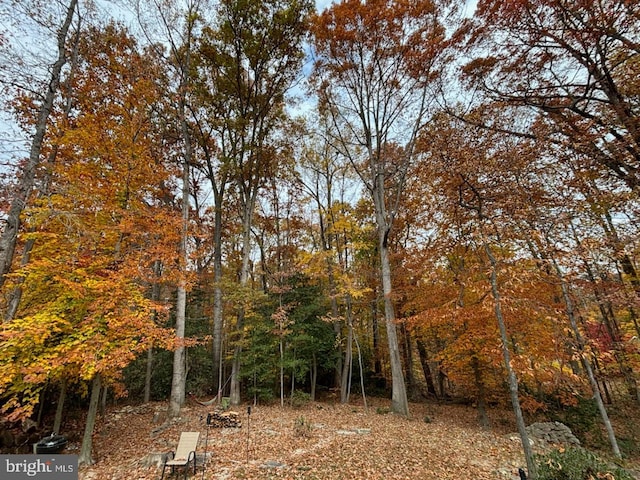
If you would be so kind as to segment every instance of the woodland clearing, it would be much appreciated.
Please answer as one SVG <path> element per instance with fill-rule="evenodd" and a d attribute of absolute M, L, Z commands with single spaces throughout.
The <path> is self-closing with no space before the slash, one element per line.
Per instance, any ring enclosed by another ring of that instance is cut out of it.
<path fill-rule="evenodd" d="M 210 428 L 207 433 L 206 416 L 214 407 L 191 403 L 183 409 L 181 417 L 166 422 L 166 403 L 113 407 L 100 418 L 94 438 L 94 465 L 80 468 L 80 480 L 155 480 L 160 478 L 161 470 L 157 465 L 146 466 L 151 454 L 165 453 L 175 449 L 181 431 L 199 431 L 201 435 L 198 449 L 199 459 L 206 454 L 208 459 L 205 470 L 199 465 L 194 479 L 320 479 L 324 480 L 357 479 L 411 479 L 438 480 L 468 479 L 481 480 L 518 479 L 517 469 L 525 464 L 519 439 L 509 411 L 490 410 L 492 428 L 484 429 L 478 425 L 475 408 L 461 405 L 411 404 L 411 419 L 388 413 L 388 401 L 373 399 L 366 410 L 361 403 L 348 405 L 312 402 L 300 408 L 255 405 L 248 416 L 247 406 L 235 408 L 243 422 L 241 428 Z M 65 453 L 72 453 L 80 446 L 72 441 Z M 537 444 L 536 451 L 544 446 Z"/>

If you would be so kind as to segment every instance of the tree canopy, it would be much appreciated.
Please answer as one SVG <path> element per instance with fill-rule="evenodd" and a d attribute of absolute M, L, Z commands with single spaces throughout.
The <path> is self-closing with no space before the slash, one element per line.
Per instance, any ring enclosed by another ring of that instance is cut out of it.
<path fill-rule="evenodd" d="M 462 399 L 476 403 L 482 423 L 490 403 L 512 403 L 516 417 L 596 399 L 615 454 L 620 455 L 606 406 L 623 399 L 640 403 L 640 280 L 637 273 L 640 147 L 640 7 L 633 1 L 479 1 L 473 14 L 464 15 L 450 2 L 345 0 L 316 13 L 309 1 L 223 0 L 213 8 L 196 1 L 153 11 L 134 1 L 140 28 L 115 21 L 118 7 L 100 12 L 84 2 L 57 2 L 49 12 L 32 10 L 30 27 L 44 38 L 41 57 L 22 49 L 19 23 L 0 30 L 1 93 L 6 116 L 11 116 L 20 141 L 27 139 L 23 156 L 0 152 L 0 159 L 13 176 L 2 177 L 2 327 L 0 331 L 0 394 L 3 418 L 16 422 L 33 415 L 35 406 L 71 385 L 73 395 L 87 395 L 89 381 L 115 395 L 138 395 L 145 383 L 146 398 L 164 399 L 182 383 L 183 395 L 170 395 L 177 414 L 187 392 L 259 401 L 331 394 L 335 390 L 346 404 L 352 393 L 389 395 L 393 411 L 409 416 L 408 401 L 425 397 Z M 11 64 L 22 52 L 30 61 Z M 166 34 L 151 36 L 153 24 Z"/>

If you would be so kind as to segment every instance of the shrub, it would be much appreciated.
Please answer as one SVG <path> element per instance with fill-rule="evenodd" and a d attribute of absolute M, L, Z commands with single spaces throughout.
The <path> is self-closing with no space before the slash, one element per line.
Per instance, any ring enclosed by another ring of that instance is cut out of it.
<path fill-rule="evenodd" d="M 308 405 L 311 400 L 311 396 L 307 393 L 300 390 L 295 390 L 291 396 L 290 401 L 291 406 L 295 408 L 299 408 Z"/>
<path fill-rule="evenodd" d="M 579 480 L 593 478 L 611 478 L 606 476 L 607 473 L 611 474 L 615 480 L 634 480 L 633 476 L 623 469 L 609 466 L 601 460 L 594 454 L 583 448 L 577 447 L 564 450 L 556 450 L 544 455 L 536 455 L 536 462 L 539 480 Z"/>
<path fill-rule="evenodd" d="M 294 432 L 297 437 L 302 437 L 307 438 L 311 436 L 312 426 L 309 422 L 303 415 L 295 419 L 294 426 Z"/>
<path fill-rule="evenodd" d="M 562 422 L 570 428 L 572 432 L 580 441 L 582 445 L 600 445 L 604 440 L 599 429 L 600 414 L 594 399 L 579 398 L 577 405 L 567 407 L 551 415 L 552 419 Z"/>

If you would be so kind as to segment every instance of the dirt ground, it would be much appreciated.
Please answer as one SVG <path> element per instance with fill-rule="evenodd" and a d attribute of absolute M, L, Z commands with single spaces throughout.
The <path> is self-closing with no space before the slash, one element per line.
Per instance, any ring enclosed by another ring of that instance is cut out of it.
<path fill-rule="evenodd" d="M 273 406 L 252 406 L 250 416 L 246 406 L 233 409 L 242 421 L 241 428 L 207 428 L 206 417 L 214 408 L 193 402 L 184 408 L 181 418 L 166 421 L 166 403 L 111 408 L 101 419 L 94 435 L 95 464 L 80 470 L 80 480 L 155 480 L 160 478 L 162 469 L 157 464 L 160 454 L 175 450 L 181 431 L 199 431 L 198 462 L 195 479 L 298 479 L 357 480 L 361 479 L 486 480 L 504 480 L 519 479 L 517 468 L 525 465 L 520 442 L 508 412 L 491 412 L 492 429 L 482 429 L 477 423 L 475 410 L 466 406 L 411 404 L 411 419 L 388 413 L 388 400 L 373 399 L 366 410 L 362 404 L 350 405 L 311 403 L 300 408 Z M 72 442 L 64 453 L 72 453 L 79 448 L 79 443 Z"/>

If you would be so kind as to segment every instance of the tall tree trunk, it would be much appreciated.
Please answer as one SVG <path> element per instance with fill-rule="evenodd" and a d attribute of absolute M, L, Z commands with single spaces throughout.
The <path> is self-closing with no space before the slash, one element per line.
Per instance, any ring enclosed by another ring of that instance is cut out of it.
<path fill-rule="evenodd" d="M 391 407 L 392 411 L 401 415 L 409 416 L 409 408 L 404 377 L 401 358 L 399 350 L 397 334 L 395 313 L 392 298 L 391 270 L 387 245 L 387 237 L 388 231 L 380 227 L 379 242 L 385 313 L 385 323 L 388 342 L 389 354 L 392 378 L 392 403 Z"/>
<path fill-rule="evenodd" d="M 347 333 L 346 344 L 344 351 L 344 357 L 341 384 L 341 403 L 347 404 L 349 401 L 351 386 L 353 355 L 353 333 L 352 318 L 351 299 L 348 294 L 346 300 L 347 305 L 346 312 Z"/>
<path fill-rule="evenodd" d="M 408 392 L 411 396 L 416 383 L 413 368 L 413 353 L 411 332 L 406 327 L 406 323 L 401 323 L 401 331 L 403 342 L 404 370 L 405 370 L 406 386 Z"/>
<path fill-rule="evenodd" d="M 328 285 L 330 293 L 330 299 L 331 311 L 333 322 L 333 329 L 336 339 L 340 339 L 342 334 L 342 323 L 340 320 L 337 296 L 337 291 L 333 265 L 333 263 L 328 257 L 327 262 L 327 273 Z M 334 369 L 334 384 L 335 388 L 342 390 L 343 350 L 341 345 L 336 348 L 338 348 L 338 357 Z M 324 251 L 328 251 L 331 247 L 327 246 Z"/>
<path fill-rule="evenodd" d="M 310 370 L 310 384 L 311 382 L 310 391 L 310 395 L 311 401 L 316 401 L 316 392 L 317 380 L 318 366 L 316 353 L 315 350 L 312 354 L 312 362 Z"/>
<path fill-rule="evenodd" d="M 564 301 L 567 309 L 567 313 L 576 342 L 577 342 L 578 352 L 584 368 L 587 374 L 597 406 L 606 429 L 609 441 L 613 452 L 616 457 L 621 458 L 622 457 L 613 428 L 609 419 L 607 411 L 602 399 L 594 373 L 590 363 L 584 354 L 585 343 L 577 323 L 573 302 L 569 293 L 569 288 L 564 278 L 562 271 L 554 258 L 553 258 L 553 263 L 560 282 Z"/>
<path fill-rule="evenodd" d="M 60 387 L 54 420 L 53 428 L 52 430 L 54 434 L 59 434 L 60 432 L 64 410 L 64 406 L 66 398 L 67 383 L 66 378 L 63 378 L 60 383 Z"/>
<path fill-rule="evenodd" d="M 182 132 L 185 142 L 185 155 L 183 168 L 182 189 L 182 226 L 180 252 L 180 266 L 182 270 L 177 292 L 175 333 L 177 344 L 174 352 L 172 381 L 168 417 L 178 416 L 186 396 L 186 348 L 184 344 L 186 320 L 187 286 L 188 250 L 187 251 L 188 233 L 190 189 L 190 167 L 192 154 L 190 138 L 185 116 L 186 104 L 184 97 L 181 102 L 181 116 Z"/>
<path fill-rule="evenodd" d="M 151 398 L 151 392 L 153 372 L 154 355 L 153 351 L 153 347 L 149 347 L 147 351 L 146 365 L 145 378 L 144 388 L 143 401 L 145 404 L 150 402 Z"/>
<path fill-rule="evenodd" d="M 364 373 L 364 369 L 362 357 L 362 353 L 359 342 L 357 336 L 354 331 L 353 336 L 354 340 L 358 354 L 358 358 L 360 379 L 360 383 L 361 393 L 363 401 L 363 404 L 365 411 L 368 409 L 366 394 L 365 388 Z"/>
<path fill-rule="evenodd" d="M 214 267 L 213 304 L 213 344 L 212 348 L 213 366 L 213 375 L 212 382 L 216 390 L 219 402 L 222 396 L 223 380 L 223 356 L 222 352 L 224 323 L 223 314 L 222 268 L 222 206 L 216 206 L 216 210 L 214 222 L 214 256 L 213 263 Z"/>
<path fill-rule="evenodd" d="M 474 375 L 474 380 L 477 391 L 477 415 L 479 423 L 483 428 L 488 428 L 490 425 L 489 419 L 487 414 L 486 397 L 486 390 L 477 354 L 472 356 L 472 367 Z"/>
<path fill-rule="evenodd" d="M 222 397 L 224 381 L 223 376 L 224 367 L 222 347 L 224 342 L 223 293 L 222 283 L 223 277 L 222 269 L 223 261 L 222 245 L 223 241 L 223 218 L 225 194 L 229 175 L 223 168 L 216 169 L 207 141 L 203 139 L 202 148 L 205 160 L 205 173 L 210 182 L 213 193 L 214 205 L 213 248 L 213 306 L 212 371 L 212 385 L 217 393 L 218 401 Z"/>
<path fill-rule="evenodd" d="M 279 343 L 279 352 L 280 388 L 280 395 L 281 407 L 284 407 L 284 339 L 281 333 Z M 280 327 L 281 332 L 283 327 Z"/>
<path fill-rule="evenodd" d="M 92 387 L 89 406 L 82 444 L 78 460 L 79 465 L 90 465 L 94 463 L 92 456 L 92 438 L 99 405 L 101 388 L 102 384 L 100 374 L 96 374 L 92 382 Z"/>
<path fill-rule="evenodd" d="M 537 480 L 537 473 L 532 450 L 519 400 L 518 383 L 517 377 L 511 366 L 511 355 L 509 349 L 509 340 L 501 306 L 501 297 L 498 285 L 497 276 L 497 262 L 486 240 L 483 240 L 483 247 L 491 265 L 490 279 L 492 294 L 494 301 L 494 310 L 500 333 L 505 368 L 507 372 L 509 388 L 512 406 L 516 419 L 516 423 L 523 447 L 530 480 Z"/>
<path fill-rule="evenodd" d="M 253 214 L 258 186 L 250 192 L 244 192 L 243 217 L 243 232 L 242 263 L 240 275 L 240 283 L 243 288 L 249 284 L 250 271 L 251 239 L 251 230 Z M 241 401 L 240 382 L 241 356 L 242 350 L 241 343 L 239 340 L 234 348 L 234 352 L 230 383 L 230 403 L 233 405 L 239 405 Z M 240 307 L 237 316 L 236 331 L 240 341 L 244 325 L 244 308 Z"/>
<path fill-rule="evenodd" d="M 48 86 L 38 112 L 38 116 L 28 158 L 22 169 L 17 190 L 12 200 L 7 213 L 4 228 L 0 236 L 0 287 L 4 285 L 6 275 L 10 270 L 14 255 L 20 224 L 20 216 L 28 202 L 29 197 L 35 185 L 36 172 L 39 162 L 49 117 L 61 82 L 61 71 L 67 60 L 66 55 L 66 42 L 68 34 L 77 6 L 77 0 L 70 0 L 66 10 L 66 16 L 57 34 L 57 58 L 52 66 Z"/>
<path fill-rule="evenodd" d="M 190 199 L 190 171 L 193 161 L 193 144 L 190 127 L 187 121 L 188 99 L 191 80 L 191 58 L 192 38 L 195 22 L 198 17 L 198 3 L 189 2 L 187 6 L 184 43 L 178 47 L 172 43 L 172 50 L 176 56 L 177 66 L 180 77 L 178 106 L 178 115 L 181 139 L 183 142 L 184 154 L 182 170 L 182 198 L 181 202 L 182 216 L 182 227 L 179 252 L 180 277 L 177 290 L 176 313 L 176 348 L 174 352 L 172 382 L 168 413 L 169 417 L 178 416 L 186 396 L 186 350 L 184 343 L 186 320 L 187 288 L 187 274 L 189 262 L 188 247 Z"/>
<path fill-rule="evenodd" d="M 427 392 L 437 398 L 438 396 L 429 363 L 429 358 L 427 352 L 426 346 L 420 338 L 416 339 L 416 344 L 423 372 L 427 386 Z"/>
<path fill-rule="evenodd" d="M 80 24 L 74 37 L 70 70 L 65 81 L 62 89 L 68 91 L 64 108 L 63 115 L 65 122 L 68 118 L 73 104 L 73 100 L 70 91 L 70 87 L 74 72 L 77 65 L 78 49 L 80 38 Z M 10 294 L 5 315 L 5 321 L 11 321 L 15 316 L 19 307 L 23 292 L 22 285 L 24 278 L 17 279 L 17 284 Z M 23 267 L 29 263 L 30 258 L 30 254 L 35 244 L 35 239 L 29 237 L 24 244 L 20 266 Z M 43 179 L 39 194 L 40 197 L 46 198 L 49 194 L 50 177 L 48 173 Z M 58 154 L 59 146 L 57 142 L 52 146 L 46 162 L 48 167 L 53 165 Z"/>
<path fill-rule="evenodd" d="M 371 303 L 372 327 L 372 337 L 374 361 L 374 372 L 377 377 L 382 377 L 382 362 L 380 348 L 380 336 L 378 316 L 378 289 L 374 287 Z"/>
<path fill-rule="evenodd" d="M 179 415 L 186 396 L 186 348 L 183 343 L 185 336 L 186 289 L 182 286 L 178 288 L 178 295 L 176 305 L 176 316 L 175 337 L 178 344 L 175 349 L 173 357 L 173 370 L 170 399 L 168 413 L 168 417 L 175 417 Z"/>

